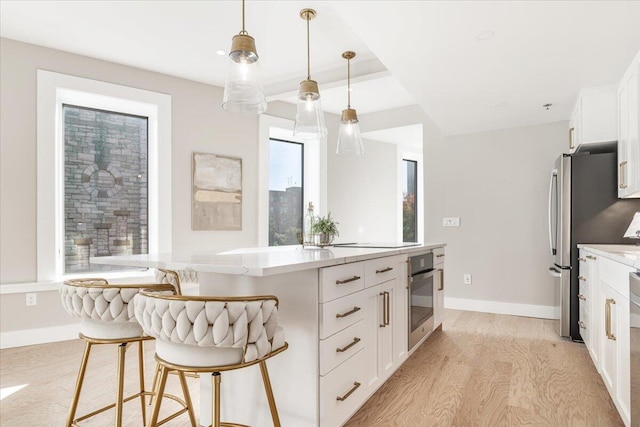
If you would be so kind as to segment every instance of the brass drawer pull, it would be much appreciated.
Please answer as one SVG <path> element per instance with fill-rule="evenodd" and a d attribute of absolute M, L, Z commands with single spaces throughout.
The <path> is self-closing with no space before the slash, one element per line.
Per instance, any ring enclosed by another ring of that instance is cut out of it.
<path fill-rule="evenodd" d="M 580 328 L 587 330 L 585 329 L 587 329 L 585 323 L 583 321 L 579 321 L 578 323 Z"/>
<path fill-rule="evenodd" d="M 615 300 L 613 299 L 606 299 L 605 302 L 605 333 L 608 339 L 615 341 L 616 341 L 616 336 L 612 333 L 611 328 L 611 304 L 616 304 Z"/>
<path fill-rule="evenodd" d="M 349 344 L 346 346 L 342 348 L 338 348 L 337 347 L 336 352 L 344 352 L 352 347 L 361 341 L 361 339 L 357 337 L 354 337 L 353 341 Z"/>
<path fill-rule="evenodd" d="M 580 257 L 577 259 L 581 262 L 585 262 L 588 261 L 584 258 Z"/>
<path fill-rule="evenodd" d="M 390 324 L 389 303 L 390 296 L 389 292 L 385 291 L 378 294 L 383 297 L 383 317 L 382 324 L 378 325 L 381 327 L 385 327 L 389 325 Z"/>
<path fill-rule="evenodd" d="M 353 277 L 348 279 L 342 280 L 336 280 L 336 285 L 349 283 L 360 279 L 362 277 L 354 275 Z"/>
<path fill-rule="evenodd" d="M 587 278 L 583 276 L 578 276 L 578 279 L 582 281 L 587 281 Z"/>
<path fill-rule="evenodd" d="M 582 294 L 578 294 L 578 298 L 581 300 L 586 301 L 586 297 Z"/>
<path fill-rule="evenodd" d="M 349 390 L 344 396 L 339 396 L 335 399 L 338 401 L 344 401 L 354 392 L 361 386 L 361 383 L 357 382 L 354 382 L 354 387 Z"/>
<path fill-rule="evenodd" d="M 442 290 L 444 289 L 444 270 L 442 269 L 438 269 L 440 276 L 440 281 L 439 286 L 437 290 L 441 291 Z"/>
<path fill-rule="evenodd" d="M 627 161 L 624 161 L 619 163 L 619 181 L 620 183 L 618 188 L 623 189 L 627 188 L 626 177 L 626 169 Z"/>
<path fill-rule="evenodd" d="M 336 314 L 336 318 L 343 318 L 355 313 L 361 310 L 361 308 L 356 306 L 353 306 L 355 307 L 351 310 L 345 313 L 341 314 Z"/>
<path fill-rule="evenodd" d="M 587 255 L 586 257 L 587 259 L 596 260 L 596 257 L 591 255 Z"/>
<path fill-rule="evenodd" d="M 376 274 L 379 274 L 384 273 L 390 271 L 394 270 L 393 269 L 392 267 L 387 267 L 381 270 L 376 270 Z"/>
<path fill-rule="evenodd" d="M 443 257 L 446 255 L 444 254 L 439 254 L 435 256 L 438 258 Z"/>

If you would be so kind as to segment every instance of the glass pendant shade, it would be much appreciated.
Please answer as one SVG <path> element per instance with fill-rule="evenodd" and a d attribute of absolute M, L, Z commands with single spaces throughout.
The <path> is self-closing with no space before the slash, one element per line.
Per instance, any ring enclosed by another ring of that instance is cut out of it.
<path fill-rule="evenodd" d="M 358 121 L 356 111 L 349 108 L 342 111 L 342 118 L 340 124 L 336 154 L 353 155 L 359 156 L 364 153 L 364 147 L 361 135 Z"/>
<path fill-rule="evenodd" d="M 318 140 L 327 136 L 327 129 L 325 123 L 317 82 L 310 80 L 306 80 L 300 83 L 297 105 L 297 109 L 293 133 L 295 136 L 305 140 Z"/>
<path fill-rule="evenodd" d="M 222 107 L 229 112 L 248 114 L 260 114 L 266 111 L 267 105 L 259 74 L 259 64 L 254 39 L 246 34 L 239 34 L 233 37 L 231 50 L 229 55 L 228 74 L 225 87 Z"/>

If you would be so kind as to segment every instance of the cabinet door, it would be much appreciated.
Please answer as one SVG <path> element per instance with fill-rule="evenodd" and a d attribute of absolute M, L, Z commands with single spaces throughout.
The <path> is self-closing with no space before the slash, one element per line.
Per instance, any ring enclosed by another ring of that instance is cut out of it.
<path fill-rule="evenodd" d="M 434 329 L 441 325 L 444 319 L 444 264 L 436 265 L 437 272 L 434 284 Z"/>
<path fill-rule="evenodd" d="M 619 108 L 618 131 L 618 196 L 622 198 L 636 198 L 640 197 L 640 110 L 640 52 L 623 77 L 618 90 L 618 102 Z"/>
<path fill-rule="evenodd" d="M 407 285 L 406 262 L 402 262 L 398 264 L 399 273 L 393 285 L 395 289 L 392 297 L 391 314 L 391 326 L 393 337 L 393 356 L 394 364 L 396 368 L 406 360 L 408 352 L 408 294 Z"/>
<path fill-rule="evenodd" d="M 397 300 L 396 288 L 397 280 L 395 279 L 384 283 L 379 294 L 379 304 L 381 316 L 381 321 L 379 324 L 379 339 L 380 371 L 385 381 L 395 369 L 394 333 L 393 329 L 394 323 L 393 314 L 395 306 L 394 302 Z"/>
<path fill-rule="evenodd" d="M 382 384 L 383 380 L 379 350 L 380 345 L 380 334 L 379 332 L 380 326 L 383 322 L 382 301 L 380 294 L 382 291 L 382 285 L 379 285 L 365 289 L 364 293 L 366 301 L 365 304 L 365 322 L 367 341 L 370 345 L 366 350 L 365 362 L 366 366 L 366 384 L 369 390 L 373 391 Z"/>
<path fill-rule="evenodd" d="M 602 306 L 603 320 L 602 327 L 603 337 L 602 335 L 601 362 L 601 375 L 608 390 L 614 401 L 616 400 L 616 386 L 618 350 L 617 340 L 618 332 L 617 318 L 619 306 L 621 299 L 615 291 L 605 284 L 601 284 L 600 295 L 600 302 Z"/>

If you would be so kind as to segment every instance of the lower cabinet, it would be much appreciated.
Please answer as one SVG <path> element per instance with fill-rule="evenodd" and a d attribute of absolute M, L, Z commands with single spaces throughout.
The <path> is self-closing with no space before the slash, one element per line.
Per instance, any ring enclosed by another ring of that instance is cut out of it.
<path fill-rule="evenodd" d="M 407 356 L 407 325 L 406 256 L 397 256 L 363 262 L 365 279 L 361 290 L 321 303 L 320 309 L 320 418 L 322 426 L 339 426 L 346 422 L 369 397 L 400 366 Z M 325 270 L 320 277 L 332 282 L 320 285 L 328 289 L 336 282 L 346 282 L 343 278 Z M 346 277 L 355 278 L 350 269 L 357 269 L 357 265 L 350 268 L 348 272 L 341 267 L 328 267 L 322 270 L 341 268 Z M 330 296 L 340 295 L 340 292 L 329 291 L 324 294 Z M 388 275 L 393 270 L 396 274 Z"/>
<path fill-rule="evenodd" d="M 444 263 L 445 257 L 444 248 L 438 248 L 433 250 L 434 256 L 434 267 L 437 273 L 435 277 L 433 293 L 434 303 L 434 330 L 442 324 L 444 320 Z"/>
<path fill-rule="evenodd" d="M 586 300 L 580 300 L 580 322 L 584 323 L 585 329 L 580 329 L 583 339 L 620 415 L 625 425 L 630 426 L 630 318 L 628 294 L 629 290 L 629 273 L 635 269 L 602 256 L 583 250 L 580 253 L 580 277 L 584 278 L 580 284 L 580 293 Z M 594 300 L 594 304 L 586 304 L 589 300 Z"/>

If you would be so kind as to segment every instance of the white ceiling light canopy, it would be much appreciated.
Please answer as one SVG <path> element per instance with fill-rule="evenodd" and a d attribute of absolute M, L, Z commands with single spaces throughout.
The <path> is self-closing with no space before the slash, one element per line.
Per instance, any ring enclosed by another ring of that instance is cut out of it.
<path fill-rule="evenodd" d="M 258 57 L 254 38 L 249 35 L 245 28 L 245 0 L 242 0 L 242 31 L 233 37 L 229 57 L 228 73 L 226 81 L 222 106 L 225 110 L 236 113 L 251 114 L 260 114 L 266 111 L 267 105 L 258 70 Z"/>
<path fill-rule="evenodd" d="M 343 110 L 340 124 L 337 148 L 337 154 L 354 155 L 358 156 L 364 153 L 364 148 L 360 131 L 356 110 L 351 108 L 350 98 L 351 100 L 350 81 L 350 60 L 356 56 L 356 53 L 352 51 L 345 51 L 341 56 L 347 60 L 348 65 L 347 86 L 348 102 L 347 109 Z"/>
<path fill-rule="evenodd" d="M 310 64 L 310 43 L 309 24 L 312 19 L 316 17 L 316 11 L 309 8 L 300 10 L 300 17 L 306 21 L 307 33 L 307 79 L 301 82 L 297 98 L 297 109 L 293 133 L 294 135 L 306 140 L 315 140 L 324 138 L 327 134 L 327 130 L 324 118 L 324 113 L 322 109 L 318 85 L 316 81 L 311 79 Z"/>

